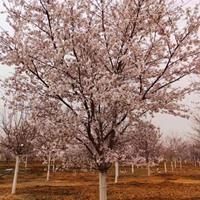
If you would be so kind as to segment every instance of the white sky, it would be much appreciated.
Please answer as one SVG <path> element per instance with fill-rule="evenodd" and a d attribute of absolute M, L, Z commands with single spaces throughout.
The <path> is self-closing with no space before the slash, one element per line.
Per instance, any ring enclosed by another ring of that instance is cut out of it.
<path fill-rule="evenodd" d="M 189 137 L 189 133 L 192 131 L 191 128 L 192 123 L 191 119 L 187 120 L 188 119 L 183 119 L 179 117 L 174 117 L 169 115 L 163 114 L 157 114 L 155 118 L 152 120 L 154 124 L 160 127 L 162 132 L 166 135 L 175 134 L 186 137 Z M 184 101 L 185 104 L 191 107 L 191 111 L 192 111 L 196 110 L 194 109 L 195 105 L 194 102 L 198 103 L 197 102 L 200 96 L 197 94 L 190 94 Z M 0 80 L 2 80 L 11 75 L 13 70 L 9 67 L 0 65 Z M 200 0 L 175 0 L 177 6 L 180 2 L 184 2 L 185 6 L 192 6 L 198 3 L 200 4 Z M 5 17 L 5 15 L 1 14 L 0 15 L 0 26 L 6 28 Z M 2 4 L 3 0 L 0 0 L 0 13 L 2 10 Z M 3 94 L 3 90 L 4 89 L 0 88 L 0 96 L 4 95 Z M 2 106 L 3 106 L 1 99 L 0 101 L 0 110 L 2 110 Z M 182 81 L 181 85 L 185 83 L 183 82 Z"/>

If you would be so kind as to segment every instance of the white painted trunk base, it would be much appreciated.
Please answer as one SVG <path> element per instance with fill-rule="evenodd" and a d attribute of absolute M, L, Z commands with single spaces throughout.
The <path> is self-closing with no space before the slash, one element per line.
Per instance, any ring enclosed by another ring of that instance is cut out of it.
<path fill-rule="evenodd" d="M 176 170 L 177 166 L 177 163 L 175 159 L 174 163 L 174 167 Z"/>
<path fill-rule="evenodd" d="M 115 161 L 115 183 L 119 182 L 118 181 L 119 173 L 119 162 L 117 161 Z"/>
<path fill-rule="evenodd" d="M 171 160 L 171 170 L 173 173 L 174 169 L 173 162 Z"/>
<path fill-rule="evenodd" d="M 27 168 L 28 162 L 28 156 L 26 156 L 25 159 L 25 168 Z"/>
<path fill-rule="evenodd" d="M 179 163 L 180 165 L 180 170 L 182 170 L 182 163 L 181 159 Z"/>
<path fill-rule="evenodd" d="M 19 164 L 20 160 L 18 154 L 16 157 L 16 161 L 14 175 L 12 187 L 12 191 L 11 194 L 15 194 L 16 192 L 16 188 L 18 175 L 19 169 Z"/>
<path fill-rule="evenodd" d="M 107 175 L 105 171 L 105 173 L 99 172 L 99 200 L 107 200 L 107 184 L 106 179 Z"/>
<path fill-rule="evenodd" d="M 168 163 L 164 162 L 164 170 L 166 174 L 167 172 L 167 164 Z"/>
<path fill-rule="evenodd" d="M 131 166 L 132 168 L 131 172 L 132 170 L 132 173 L 133 175 L 135 171 L 134 166 L 133 162 Z"/>
<path fill-rule="evenodd" d="M 147 165 L 147 175 L 150 176 L 151 176 L 151 171 L 149 163 Z"/>
<path fill-rule="evenodd" d="M 52 171 L 55 172 L 55 158 L 53 161 Z"/>
<path fill-rule="evenodd" d="M 50 173 L 51 163 L 51 153 L 49 153 L 48 160 L 47 172 L 47 176 L 46 180 L 49 181 L 50 177 Z"/>
<path fill-rule="evenodd" d="M 187 160 L 184 160 L 184 163 L 187 164 Z"/>

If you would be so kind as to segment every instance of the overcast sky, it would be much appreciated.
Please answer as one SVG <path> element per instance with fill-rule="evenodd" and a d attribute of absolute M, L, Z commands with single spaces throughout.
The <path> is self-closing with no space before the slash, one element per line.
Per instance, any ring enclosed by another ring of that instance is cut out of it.
<path fill-rule="evenodd" d="M 169 115 L 163 114 L 157 114 L 155 118 L 153 119 L 153 123 L 161 128 L 161 131 L 166 135 L 177 134 L 181 136 L 188 137 L 191 132 L 192 120 L 190 119 L 185 119 L 178 117 L 174 117 Z M 185 104 L 190 107 L 192 112 L 195 111 L 195 103 L 197 103 L 200 96 L 200 95 L 196 94 L 192 94 L 188 96 L 187 97 L 184 101 Z M 14 70 L 9 67 L 0 65 L 0 79 L 3 80 L 7 77 L 11 75 L 13 71 Z M 185 7 L 186 6 L 192 6 L 199 2 L 200 5 L 200 0 L 183 0 Z M 0 14 L 0 26 L 6 28 L 5 17 L 5 15 Z M 191 77 L 190 80 L 185 80 L 181 82 L 180 81 L 180 85 L 184 84 L 189 81 L 191 81 Z M 4 89 L 0 88 L 0 96 L 4 95 L 3 94 L 3 90 Z M 0 11 L 2 11 L 2 0 L 0 0 Z M 3 105 L 0 99 L 0 110 L 2 110 Z M 178 5 L 182 0 L 176 0 L 176 5 Z"/>

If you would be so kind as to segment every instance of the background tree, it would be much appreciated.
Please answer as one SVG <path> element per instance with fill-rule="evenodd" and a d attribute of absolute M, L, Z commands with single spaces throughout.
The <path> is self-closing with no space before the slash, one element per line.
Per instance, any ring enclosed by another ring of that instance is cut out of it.
<path fill-rule="evenodd" d="M 197 161 L 200 162 L 200 115 L 198 114 L 194 114 L 193 117 L 193 124 L 192 128 L 194 132 L 191 137 L 192 141 L 191 156 L 191 158 L 194 162 L 195 164 L 195 166 Z"/>
<path fill-rule="evenodd" d="M 19 165 L 20 159 L 21 156 L 26 155 L 32 152 L 33 150 L 33 145 L 32 141 L 35 139 L 36 131 L 35 127 L 31 126 L 27 118 L 27 117 L 26 113 L 22 112 L 17 112 L 13 111 L 8 114 L 3 116 L 2 124 L 2 128 L 4 132 L 3 136 L 1 136 L 1 141 L 0 145 L 5 149 L 10 152 L 15 156 L 16 161 L 14 175 L 12 189 L 12 194 L 16 194 L 16 187 L 19 169 Z"/>
<path fill-rule="evenodd" d="M 61 160 L 63 169 L 72 170 L 76 172 L 76 170 L 78 170 L 87 171 L 88 169 L 92 170 L 95 169 L 95 163 L 94 163 L 92 158 L 90 158 L 90 153 L 88 156 L 88 153 L 84 146 L 76 145 L 68 145 L 68 146 L 62 153 L 62 158 Z"/>
<path fill-rule="evenodd" d="M 0 146 L 0 160 L 2 161 L 6 161 L 7 165 L 8 163 L 12 158 L 12 154 L 11 154 L 9 150 L 8 152 L 8 149 L 6 147 Z M 1 137 L 0 139 L 2 139 Z"/>
<path fill-rule="evenodd" d="M 158 128 L 157 128 L 152 124 L 149 122 L 144 122 L 142 121 L 137 124 L 135 130 L 137 131 L 133 134 L 132 143 L 139 155 L 140 156 L 145 158 L 146 163 L 148 171 L 148 176 L 150 176 L 150 165 L 156 163 L 158 160 L 159 155 L 160 157 L 161 143 L 161 134 Z"/>
<path fill-rule="evenodd" d="M 171 161 L 171 168 L 173 172 L 174 168 L 177 168 L 177 162 L 179 162 L 179 165 L 182 170 L 182 161 L 185 155 L 184 155 L 187 149 L 187 145 L 185 141 L 184 142 L 182 138 L 175 136 L 171 136 L 166 139 L 165 146 L 166 144 L 165 156 L 167 160 Z"/>
<path fill-rule="evenodd" d="M 32 110 L 31 113 L 31 121 L 34 126 L 37 127 L 37 137 L 35 137 L 34 144 L 34 148 L 37 157 L 42 158 L 42 159 L 47 166 L 47 175 L 46 179 L 48 182 L 50 178 L 51 164 L 53 164 L 53 171 L 55 171 L 55 163 L 56 159 L 58 159 L 61 152 L 65 150 L 71 138 L 70 136 L 71 132 L 66 120 L 62 120 L 64 119 L 64 117 L 59 115 L 59 113 L 63 113 L 59 110 L 62 108 L 56 105 L 55 106 L 55 102 L 50 102 L 42 101 L 44 102 L 39 101 Z"/>

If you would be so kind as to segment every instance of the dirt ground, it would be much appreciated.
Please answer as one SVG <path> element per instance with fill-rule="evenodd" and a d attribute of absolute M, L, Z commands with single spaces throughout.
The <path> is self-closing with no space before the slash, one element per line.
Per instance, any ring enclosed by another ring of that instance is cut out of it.
<path fill-rule="evenodd" d="M 118 184 L 114 184 L 114 169 L 111 169 L 108 174 L 108 200 L 200 200 L 200 168 L 187 165 L 181 170 L 177 168 L 174 173 L 170 172 L 166 174 L 162 173 L 163 170 L 161 166 L 160 169 L 161 173 L 156 172 L 156 168 L 152 169 L 154 172 L 150 178 L 146 176 L 147 173 L 145 168 L 141 168 L 135 169 L 135 175 L 131 174 L 131 167 L 121 167 L 121 171 Z M 26 169 L 24 169 L 22 165 L 19 176 L 16 195 L 10 195 L 13 174 L 0 177 L 0 200 L 98 200 L 98 172 L 56 172 L 51 174 L 51 180 L 48 182 L 45 181 L 45 174 L 44 167 L 35 164 Z M 3 169 L 13 167 L 0 164 L 0 176 L 3 172 Z"/>

